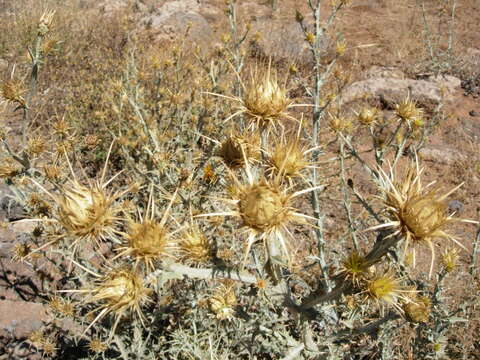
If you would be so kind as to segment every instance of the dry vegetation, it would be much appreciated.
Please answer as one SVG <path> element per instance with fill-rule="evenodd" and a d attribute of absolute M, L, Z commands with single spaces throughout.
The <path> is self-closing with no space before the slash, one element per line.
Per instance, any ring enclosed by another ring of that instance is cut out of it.
<path fill-rule="evenodd" d="M 356 13 L 355 0 L 307 1 L 296 9 L 286 1 L 272 2 L 275 18 L 295 17 L 311 56 L 309 62 L 277 58 L 253 51 L 261 34 L 251 33 L 247 14 L 237 13 L 238 4 L 231 0 L 221 5 L 226 17 L 218 22 L 218 43 L 203 49 L 188 42 L 188 26 L 170 43 L 157 44 L 136 23 L 134 4 L 107 19 L 81 1 L 0 1 L 0 58 L 9 62 L 0 75 L 1 133 L 0 175 L 11 191 L 11 201 L 25 209 L 19 223 L 32 224 L 30 233 L 12 248 L 12 262 L 22 263 L 34 272 L 38 286 L 32 300 L 48 305 L 50 319 L 25 339 L 9 333 L 1 338 L 0 358 L 98 359 L 480 359 L 478 294 L 480 283 L 477 265 L 479 240 L 475 199 L 478 193 L 469 181 L 480 173 L 478 147 L 473 141 L 468 164 L 437 165 L 436 173 L 455 172 L 454 180 L 434 182 L 436 176 L 417 154 L 440 129 L 447 116 L 444 106 L 425 107 L 409 95 L 396 104 L 385 104 L 373 98 L 349 105 L 342 102 L 341 91 L 372 64 L 397 65 L 413 77 L 437 72 L 472 79 L 479 75 L 462 61 L 458 40 L 476 41 L 459 30 L 454 20 L 466 10 L 454 0 L 397 2 L 376 1 L 382 21 L 396 23 L 392 13 L 402 7 L 404 31 L 388 37 L 372 32 L 356 45 L 353 30 L 367 31 Z M 466 210 L 456 215 L 449 201 L 455 196 L 465 202 Z M 325 52 L 323 37 L 332 39 Z"/>

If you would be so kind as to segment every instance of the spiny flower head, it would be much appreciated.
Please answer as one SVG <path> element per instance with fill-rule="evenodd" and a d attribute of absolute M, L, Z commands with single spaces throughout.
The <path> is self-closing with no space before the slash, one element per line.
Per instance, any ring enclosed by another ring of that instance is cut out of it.
<path fill-rule="evenodd" d="M 409 247 L 413 247 L 413 263 L 415 267 L 415 245 L 428 245 L 431 251 L 430 277 L 432 273 L 435 255 L 433 241 L 438 238 L 442 238 L 451 240 L 461 247 L 463 247 L 459 242 L 444 230 L 447 225 L 455 221 L 477 223 L 472 220 L 456 219 L 447 213 L 448 209 L 446 198 L 461 186 L 461 184 L 445 194 L 441 194 L 438 188 L 431 188 L 432 183 L 424 187 L 421 183 L 421 174 L 424 170 L 419 168 L 418 160 L 409 166 L 403 178 L 399 179 L 391 168 L 389 176 L 380 168 L 379 184 L 383 194 L 383 201 L 390 221 L 370 229 L 390 228 L 394 229 L 390 236 L 401 236 L 404 240 L 404 258 Z"/>
<path fill-rule="evenodd" d="M 124 236 L 127 241 L 127 245 L 118 249 L 119 253 L 115 258 L 123 256 L 132 256 L 135 260 L 135 266 L 142 262 L 148 271 L 153 271 L 155 268 L 155 262 L 160 261 L 166 257 L 173 257 L 173 252 L 174 248 L 170 233 L 166 225 L 170 210 L 176 195 L 173 195 L 171 200 L 161 220 L 156 220 L 156 211 L 153 196 L 153 187 L 152 187 L 146 211 L 146 217 L 139 215 L 140 221 L 128 219 L 128 231 Z"/>
<path fill-rule="evenodd" d="M 21 167 L 17 162 L 10 158 L 5 158 L 7 159 L 3 159 L 0 163 L 0 178 L 9 178 L 13 177 L 17 175 L 22 171 Z"/>
<path fill-rule="evenodd" d="M 359 286 L 360 282 L 366 278 L 369 274 L 369 269 L 370 265 L 365 257 L 354 251 L 345 258 L 342 262 L 340 270 L 338 274 L 341 278 L 346 280 L 350 282 L 356 286 Z"/>
<path fill-rule="evenodd" d="M 99 312 L 95 318 L 84 331 L 83 335 L 96 323 L 109 314 L 113 314 L 115 318 L 115 322 L 112 328 L 110 337 L 113 335 L 120 320 L 126 314 L 136 314 L 143 324 L 144 318 L 141 308 L 144 304 L 150 301 L 149 297 L 151 290 L 146 287 L 143 280 L 137 272 L 128 268 L 121 267 L 109 270 L 105 275 L 101 276 L 90 271 L 77 263 L 82 269 L 97 277 L 96 285 L 89 288 L 77 290 L 65 290 L 64 292 L 78 293 L 87 295 L 82 301 L 84 304 L 97 303 L 102 303 L 86 316 Z"/>
<path fill-rule="evenodd" d="M 185 230 L 181 239 L 179 242 L 179 251 L 181 256 L 183 260 L 189 263 L 193 263 L 197 264 L 204 263 L 208 263 L 212 259 L 213 255 L 213 248 L 212 244 L 203 232 L 199 229 L 197 225 L 192 224 Z"/>
<path fill-rule="evenodd" d="M 306 149 L 306 147 L 302 146 L 300 142 L 300 133 L 301 127 L 300 125 L 296 136 L 286 136 L 283 134 L 278 143 L 274 146 L 272 151 L 268 155 L 268 160 L 270 167 L 270 171 L 274 174 L 284 177 L 290 180 L 297 177 L 302 177 L 302 171 L 309 166 L 309 161 L 307 157 L 308 153 L 316 149 Z"/>
<path fill-rule="evenodd" d="M 88 349 L 93 352 L 96 353 L 101 353 L 105 352 L 108 348 L 108 346 L 106 343 L 102 341 L 98 338 L 92 338 L 88 344 Z"/>
<path fill-rule="evenodd" d="M 9 103 L 13 103 L 23 107 L 27 106 L 25 100 L 23 96 L 25 95 L 26 91 L 20 82 L 13 80 L 8 80 L 2 83 L 2 85 L 0 88 L 0 95 Z"/>
<path fill-rule="evenodd" d="M 242 219 L 242 227 L 247 236 L 247 243 L 244 260 L 245 261 L 253 243 L 260 239 L 264 244 L 266 249 L 274 244 L 278 244 L 281 248 L 284 254 L 289 258 L 289 252 L 285 236 L 291 234 L 288 226 L 295 222 L 300 223 L 304 223 L 309 216 L 296 212 L 291 203 L 294 198 L 300 195 L 317 189 L 318 187 L 310 188 L 292 193 L 280 184 L 281 180 L 279 176 L 272 180 L 268 180 L 262 176 L 254 176 L 249 165 L 245 169 L 247 179 L 243 183 L 237 176 L 232 173 L 233 184 L 230 189 L 230 195 L 233 199 L 223 199 L 234 207 L 230 211 L 215 213 L 201 214 L 197 217 L 212 216 L 234 216 Z"/>
<path fill-rule="evenodd" d="M 73 317 L 74 315 L 74 308 L 73 304 L 69 301 L 62 298 L 58 296 L 52 296 L 49 300 L 49 305 L 51 309 L 55 311 L 55 312 L 64 316 Z"/>
<path fill-rule="evenodd" d="M 51 31 L 52 27 L 53 19 L 56 12 L 57 11 L 47 10 L 42 15 L 39 21 L 37 32 L 39 36 L 44 36 Z"/>
<path fill-rule="evenodd" d="M 251 71 L 250 78 L 246 85 L 237 73 L 242 86 L 243 97 L 233 97 L 212 93 L 209 94 L 229 99 L 238 103 L 237 111 L 224 121 L 228 121 L 238 115 L 245 114 L 249 121 L 249 128 L 254 130 L 257 129 L 270 131 L 273 127 L 274 131 L 278 126 L 283 127 L 282 119 L 296 120 L 288 114 L 287 110 L 294 106 L 291 99 L 289 98 L 286 86 L 279 83 L 276 73 L 271 68 L 271 62 L 265 71 L 261 72 L 258 67 Z"/>
<path fill-rule="evenodd" d="M 240 192 L 240 197 L 238 205 L 239 213 L 245 225 L 253 229 L 263 232 L 271 231 L 283 223 L 284 223 L 289 213 L 288 202 L 288 197 L 284 194 L 275 186 L 265 181 L 242 188 Z"/>
<path fill-rule="evenodd" d="M 245 161 L 252 162 L 258 159 L 260 155 L 259 146 L 259 137 L 254 135 L 248 138 L 240 135 L 233 134 L 221 143 L 217 153 L 222 159 L 228 167 L 233 169 L 245 166 Z"/>
<path fill-rule="evenodd" d="M 458 253 L 458 249 L 454 248 L 449 248 L 444 251 L 442 255 L 441 261 L 444 268 L 447 273 L 454 271 L 458 264 L 458 260 L 459 256 Z"/>
<path fill-rule="evenodd" d="M 372 125 L 378 120 L 379 114 L 380 113 L 378 109 L 374 107 L 365 107 L 357 114 L 357 118 L 360 123 L 360 124 L 368 126 Z"/>
<path fill-rule="evenodd" d="M 257 121 L 264 122 L 277 122 L 285 113 L 291 102 L 287 95 L 288 91 L 284 86 L 280 85 L 276 76 L 269 68 L 264 74 L 258 74 L 258 70 L 253 73 L 249 83 L 246 87 L 243 99 L 243 104 L 246 114 Z"/>
<path fill-rule="evenodd" d="M 353 128 L 353 124 L 350 120 L 340 116 L 336 116 L 332 115 L 330 117 L 329 126 L 332 131 L 336 133 L 343 133 L 348 134 L 352 132 Z"/>
<path fill-rule="evenodd" d="M 119 242 L 117 236 L 120 232 L 116 229 L 121 219 L 122 208 L 117 200 L 130 190 L 128 189 L 113 193 L 108 191 L 107 187 L 120 173 L 114 176 L 109 181 L 104 181 L 108 161 L 113 144 L 110 147 L 102 174 L 100 179 L 91 182 L 87 185 L 82 185 L 77 179 L 70 163 L 67 158 L 72 178 L 65 184 L 58 186 L 59 190 L 59 194 L 53 194 L 33 179 L 31 181 L 52 198 L 57 206 L 56 214 L 54 219 L 48 219 L 45 221 L 53 221 L 61 225 L 67 233 L 59 235 L 54 240 L 36 249 L 36 251 L 59 240 L 59 238 L 70 238 L 74 247 L 74 253 L 80 241 L 86 240 L 94 242 L 97 244 L 101 241 L 112 240 L 110 241 Z"/>
<path fill-rule="evenodd" d="M 209 305 L 211 310 L 216 316 L 217 320 L 229 320 L 233 318 L 235 314 L 235 307 L 237 304 L 237 299 L 235 293 L 233 284 L 223 284 L 217 287 L 212 295 L 208 300 Z"/>
<path fill-rule="evenodd" d="M 58 208 L 58 220 L 68 233 L 74 237 L 79 238 L 104 239 L 108 237 L 113 237 L 115 232 L 114 227 L 121 209 L 114 205 L 115 197 L 110 195 L 98 184 L 88 187 L 82 185 L 76 181 L 72 181 L 70 184 L 62 187 L 61 195 L 57 198 Z"/>
<path fill-rule="evenodd" d="M 413 291 L 407 288 L 402 285 L 402 280 L 396 277 L 394 272 L 391 270 L 385 270 L 383 271 L 377 271 L 363 282 L 364 291 L 362 292 L 364 296 L 364 300 L 369 303 L 375 303 L 378 305 L 394 306 L 397 310 L 402 311 L 399 303 L 401 300 L 408 303 L 410 299 L 404 295 Z"/>
<path fill-rule="evenodd" d="M 417 107 L 415 102 L 410 99 L 410 93 L 403 101 L 396 105 L 395 113 L 398 117 L 404 121 L 406 121 L 409 127 L 412 122 L 417 121 L 423 117 L 423 110 Z"/>
<path fill-rule="evenodd" d="M 405 315 L 408 320 L 413 323 L 424 323 L 428 322 L 431 310 L 431 302 L 429 298 L 424 296 L 419 296 L 413 295 L 415 296 L 411 296 L 412 301 L 403 304 L 403 308 Z"/>

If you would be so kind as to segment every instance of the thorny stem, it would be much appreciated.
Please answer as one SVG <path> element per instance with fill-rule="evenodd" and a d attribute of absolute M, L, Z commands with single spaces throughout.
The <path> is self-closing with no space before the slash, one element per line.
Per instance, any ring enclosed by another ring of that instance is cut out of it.
<path fill-rule="evenodd" d="M 27 142 L 27 129 L 29 125 L 29 119 L 28 115 L 29 111 L 29 107 L 33 97 L 36 94 L 37 86 L 38 73 L 40 61 L 40 46 L 44 36 L 38 35 L 36 39 L 33 52 L 29 50 L 32 61 L 30 79 L 30 87 L 28 95 L 27 94 L 26 104 L 23 109 L 22 134 L 22 141 L 24 147 Z"/>
<path fill-rule="evenodd" d="M 423 21 L 424 23 L 424 30 L 426 37 L 427 45 L 430 53 L 430 57 L 433 62 L 434 60 L 434 53 L 432 41 L 430 37 L 430 28 L 427 21 L 426 16 L 425 4 L 423 0 L 422 0 L 421 4 Z"/>
<path fill-rule="evenodd" d="M 344 143 L 348 146 L 350 154 L 357 159 L 372 178 L 377 179 L 378 179 L 378 175 L 376 171 L 371 168 L 365 161 L 363 158 L 361 158 L 358 152 L 348 138 L 344 137 L 343 134 L 339 133 L 340 138 L 342 139 Z"/>
<path fill-rule="evenodd" d="M 228 271 L 217 269 L 195 268 L 190 267 L 177 263 L 173 263 L 166 266 L 164 270 L 173 272 L 182 275 L 199 279 L 229 279 L 242 282 L 247 283 L 253 284 L 257 282 L 257 278 L 254 276 L 247 273 L 241 272 L 234 270 L 228 270 Z M 155 276 L 155 273 L 151 274 Z"/>
<path fill-rule="evenodd" d="M 390 312 L 383 317 L 364 326 L 354 329 L 345 331 L 341 331 L 335 335 L 337 339 L 348 338 L 356 335 L 363 334 L 370 334 L 377 330 L 380 326 L 389 321 L 399 319 L 401 316 L 394 312 Z"/>
<path fill-rule="evenodd" d="M 351 234 L 355 250 L 355 251 L 359 252 L 359 247 L 357 238 L 356 233 L 354 227 L 352 215 L 351 210 L 351 203 L 348 194 L 346 175 L 345 166 L 344 159 L 345 161 L 345 155 L 344 142 L 340 139 L 340 155 L 341 177 L 341 184 L 343 196 L 343 204 L 347 215 L 349 230 Z"/>
<path fill-rule="evenodd" d="M 477 272 L 477 259 L 479 251 L 480 235 L 480 228 L 477 232 L 475 239 L 473 243 L 473 247 L 471 256 L 470 275 L 475 276 Z"/>
<path fill-rule="evenodd" d="M 323 303 L 336 300 L 341 297 L 341 295 L 352 291 L 352 284 L 342 279 L 334 289 L 325 293 L 321 286 L 302 301 L 301 305 L 293 308 L 294 311 L 304 312 L 317 305 Z M 386 255 L 391 248 L 396 245 L 399 239 L 395 237 L 388 237 L 384 234 L 380 233 L 373 249 L 365 257 L 369 265 L 372 265 L 380 261 L 382 257 Z"/>
<path fill-rule="evenodd" d="M 320 123 L 323 116 L 323 109 L 320 105 L 320 98 L 321 90 L 326 79 L 332 70 L 335 63 L 335 59 L 330 63 L 326 71 L 322 72 L 321 55 L 321 41 L 323 37 L 325 29 L 321 25 L 321 0 L 317 0 L 313 5 L 312 0 L 308 0 L 308 4 L 313 14 L 315 21 L 315 42 L 310 47 L 315 63 L 315 83 L 314 90 L 312 95 L 314 102 L 312 122 L 312 144 L 316 149 L 319 145 L 319 137 Z M 323 233 L 323 216 L 321 211 L 318 191 L 314 190 L 311 194 L 311 201 L 315 218 L 317 218 L 315 232 L 317 240 L 318 257 L 324 280 L 323 281 L 324 287 L 330 292 L 331 288 L 325 256 L 325 241 Z M 313 167 L 312 174 L 312 186 L 317 186 L 318 182 L 318 176 L 317 169 Z M 316 150 L 312 152 L 313 162 L 317 162 L 320 155 L 320 151 Z M 335 9 L 329 19 L 327 26 L 330 25 L 335 17 L 337 9 Z M 302 20 L 300 21 L 300 25 L 305 36 L 308 30 Z"/>
<path fill-rule="evenodd" d="M 455 24 L 456 4 L 456 0 L 453 0 L 451 16 L 450 28 L 449 32 L 448 49 L 448 55 L 451 56 L 452 49 L 453 45 L 454 29 Z"/>

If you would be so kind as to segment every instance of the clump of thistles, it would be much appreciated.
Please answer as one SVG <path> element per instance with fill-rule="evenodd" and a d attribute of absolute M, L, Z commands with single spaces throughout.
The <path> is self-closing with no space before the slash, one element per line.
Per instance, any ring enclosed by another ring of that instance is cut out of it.
<path fill-rule="evenodd" d="M 418 160 L 411 164 L 401 179 L 390 168 L 390 174 L 386 174 L 383 170 L 380 170 L 379 183 L 383 194 L 382 198 L 389 221 L 383 224 L 376 226 L 370 229 L 392 228 L 393 232 L 388 236 L 399 236 L 404 239 L 404 258 L 407 253 L 408 248 L 412 246 L 413 254 L 413 263 L 415 267 L 415 246 L 420 245 L 427 245 L 431 251 L 431 260 L 429 276 L 432 274 L 435 255 L 434 246 L 434 240 L 443 238 L 451 240 L 464 249 L 462 244 L 444 230 L 452 222 L 464 222 L 477 223 L 471 220 L 455 219 L 452 214 L 448 215 L 448 206 L 446 200 L 448 196 L 458 189 L 462 184 L 444 194 L 440 193 L 439 188 L 432 188 L 433 182 L 424 187 L 421 182 L 421 176 L 423 169 L 419 168 Z"/>

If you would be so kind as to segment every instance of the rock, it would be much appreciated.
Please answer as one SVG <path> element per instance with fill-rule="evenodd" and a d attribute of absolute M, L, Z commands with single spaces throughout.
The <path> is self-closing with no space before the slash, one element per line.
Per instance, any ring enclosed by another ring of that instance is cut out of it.
<path fill-rule="evenodd" d="M 465 160 L 465 156 L 461 153 L 455 149 L 447 148 L 444 146 L 440 147 L 428 146 L 423 148 L 419 151 L 419 155 L 422 160 L 427 161 L 431 161 L 437 163 L 448 165 L 451 165 L 458 161 Z"/>
<path fill-rule="evenodd" d="M 24 209 L 22 205 L 10 196 L 5 195 L 0 197 L 0 218 L 2 219 L 15 220 L 23 218 L 24 214 Z"/>
<path fill-rule="evenodd" d="M 104 16 L 108 17 L 113 16 L 116 12 L 129 8 L 127 7 L 132 7 L 132 10 L 139 12 L 143 12 L 147 11 L 147 7 L 143 3 L 138 0 L 105 0 L 97 5 L 100 10 Z"/>
<path fill-rule="evenodd" d="M 305 37 L 299 25 L 293 18 L 291 22 L 286 22 L 286 18 L 282 21 L 267 19 L 260 19 L 252 23 L 252 34 L 258 34 L 258 40 L 255 41 L 254 45 L 260 56 L 271 57 L 275 60 L 285 60 L 289 62 L 294 62 L 302 64 L 309 64 L 313 62 L 313 58 L 308 45 L 305 40 Z M 332 55 L 334 51 L 333 42 L 326 34 L 321 43 L 322 52 L 325 54 L 325 58 Z"/>
<path fill-rule="evenodd" d="M 464 205 L 461 201 L 457 200 L 453 200 L 449 202 L 448 207 L 448 212 L 450 213 L 454 213 L 452 212 L 458 213 L 462 211 L 464 207 Z"/>
<path fill-rule="evenodd" d="M 42 326 L 42 323 L 48 319 L 46 311 L 46 306 L 38 303 L 23 301 L 0 300 L 0 336 L 6 333 L 6 332 L 13 333 L 15 337 L 19 338 L 28 336 L 32 331 L 36 330 Z"/>
<path fill-rule="evenodd" d="M 444 91 L 448 94 L 453 94 L 457 89 L 461 88 L 462 81 L 458 78 L 453 76 L 447 75 L 440 75 L 436 76 L 433 76 L 429 77 L 429 81 L 436 83 L 440 88 L 440 90 Z"/>
<path fill-rule="evenodd" d="M 196 0 L 186 0 L 184 1 L 175 1 L 167 2 L 156 9 L 154 13 L 144 17 L 141 22 L 152 34 L 156 41 L 171 41 L 176 39 L 184 34 L 188 26 L 192 27 L 189 29 L 188 39 L 199 45 L 205 45 L 210 44 L 213 36 L 213 31 L 206 19 L 199 13 L 200 6 Z"/>
<path fill-rule="evenodd" d="M 446 84 L 439 81 L 418 80 L 408 79 L 384 78 L 374 78 L 353 83 L 342 92 L 342 98 L 344 103 L 348 103 L 355 100 L 367 97 L 372 97 L 381 98 L 391 103 L 397 103 L 405 99 L 410 92 L 412 98 L 422 104 L 437 104 L 442 101 L 452 101 L 453 97 L 453 92 L 458 82 L 452 80 Z"/>
<path fill-rule="evenodd" d="M 471 141 L 478 143 L 480 143 L 480 122 L 476 119 L 465 118 L 461 118 L 460 120 L 460 124 L 464 131 L 468 136 Z"/>
<path fill-rule="evenodd" d="M 271 15 L 272 12 L 271 7 L 268 7 L 255 2 L 240 2 L 238 6 L 238 12 L 242 15 L 244 19 L 251 21 L 255 21 L 259 19 L 263 19 Z"/>
<path fill-rule="evenodd" d="M 479 114 L 474 110 L 471 110 L 469 113 L 470 116 L 475 117 Z"/>
<path fill-rule="evenodd" d="M 405 74 L 399 69 L 394 67 L 376 66 L 377 65 L 370 67 L 365 73 L 365 78 L 367 79 L 384 78 L 405 79 L 406 78 Z"/>

